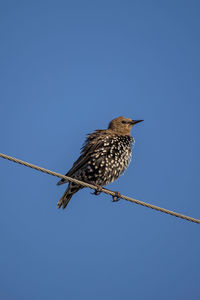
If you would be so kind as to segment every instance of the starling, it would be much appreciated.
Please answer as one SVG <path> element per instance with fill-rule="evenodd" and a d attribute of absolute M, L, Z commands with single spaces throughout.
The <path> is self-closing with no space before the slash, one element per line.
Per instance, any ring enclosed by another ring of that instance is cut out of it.
<path fill-rule="evenodd" d="M 75 162 L 70 170 L 65 175 L 100 187 L 101 187 L 115 181 L 126 169 L 131 159 L 131 147 L 134 143 L 134 138 L 129 135 L 133 125 L 144 120 L 132 120 L 128 118 L 119 117 L 112 120 L 109 124 L 108 129 L 104 130 L 96 130 L 87 136 L 82 148 L 80 157 Z M 59 209 L 62 205 L 63 210 L 67 205 L 74 194 L 84 187 L 73 182 L 69 182 L 68 186 L 65 192 L 57 204 Z M 56 185 L 60 185 L 68 182 L 68 180 L 62 179 Z"/>

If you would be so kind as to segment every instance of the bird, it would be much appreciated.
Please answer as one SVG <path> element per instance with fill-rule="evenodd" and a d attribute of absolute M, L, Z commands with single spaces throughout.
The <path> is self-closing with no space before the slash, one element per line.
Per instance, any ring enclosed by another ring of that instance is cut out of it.
<path fill-rule="evenodd" d="M 132 146 L 134 145 L 135 141 L 131 134 L 132 127 L 136 124 L 144 120 L 134 120 L 120 116 L 121 117 L 114 118 L 109 124 L 107 129 L 99 129 L 87 135 L 84 143 L 81 149 L 80 157 L 75 161 L 72 167 L 65 175 L 69 177 L 73 178 L 95 185 L 99 188 L 114 181 L 122 174 L 123 174 L 130 162 L 132 154 Z M 73 195 L 84 187 L 74 182 L 69 182 L 63 178 L 56 185 L 61 185 L 67 183 L 69 184 L 65 192 L 56 205 L 59 209 L 61 207 L 65 209 Z"/>

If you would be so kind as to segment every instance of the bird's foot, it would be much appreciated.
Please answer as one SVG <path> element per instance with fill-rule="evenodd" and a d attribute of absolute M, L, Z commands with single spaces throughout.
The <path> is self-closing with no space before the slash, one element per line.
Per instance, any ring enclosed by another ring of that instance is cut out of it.
<path fill-rule="evenodd" d="M 102 192 L 100 190 L 96 190 L 91 194 L 98 195 Z"/>
<path fill-rule="evenodd" d="M 102 187 L 101 186 L 96 184 L 92 182 L 90 182 L 91 184 L 97 187 L 97 190 L 96 188 L 92 194 L 97 195 L 99 195 L 102 191 Z"/>
<path fill-rule="evenodd" d="M 116 202 L 120 200 L 121 196 L 121 195 L 117 190 L 113 196 L 112 195 L 113 201 L 114 202 Z"/>

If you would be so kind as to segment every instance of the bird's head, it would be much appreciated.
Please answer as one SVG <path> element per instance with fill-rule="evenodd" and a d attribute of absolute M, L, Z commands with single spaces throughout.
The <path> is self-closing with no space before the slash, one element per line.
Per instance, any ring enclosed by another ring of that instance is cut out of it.
<path fill-rule="evenodd" d="M 144 121 L 142 120 L 134 120 L 127 118 L 122 117 L 118 117 L 114 119 L 109 123 L 108 129 L 112 130 L 113 131 L 118 134 L 123 135 L 130 135 L 130 132 L 133 126 L 138 123 Z"/>

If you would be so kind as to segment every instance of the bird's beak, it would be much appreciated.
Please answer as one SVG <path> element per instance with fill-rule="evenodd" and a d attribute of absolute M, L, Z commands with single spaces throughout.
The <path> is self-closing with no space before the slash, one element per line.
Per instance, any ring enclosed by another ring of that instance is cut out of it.
<path fill-rule="evenodd" d="M 143 120 L 132 120 L 131 124 L 134 125 L 140 122 L 145 121 Z"/>

